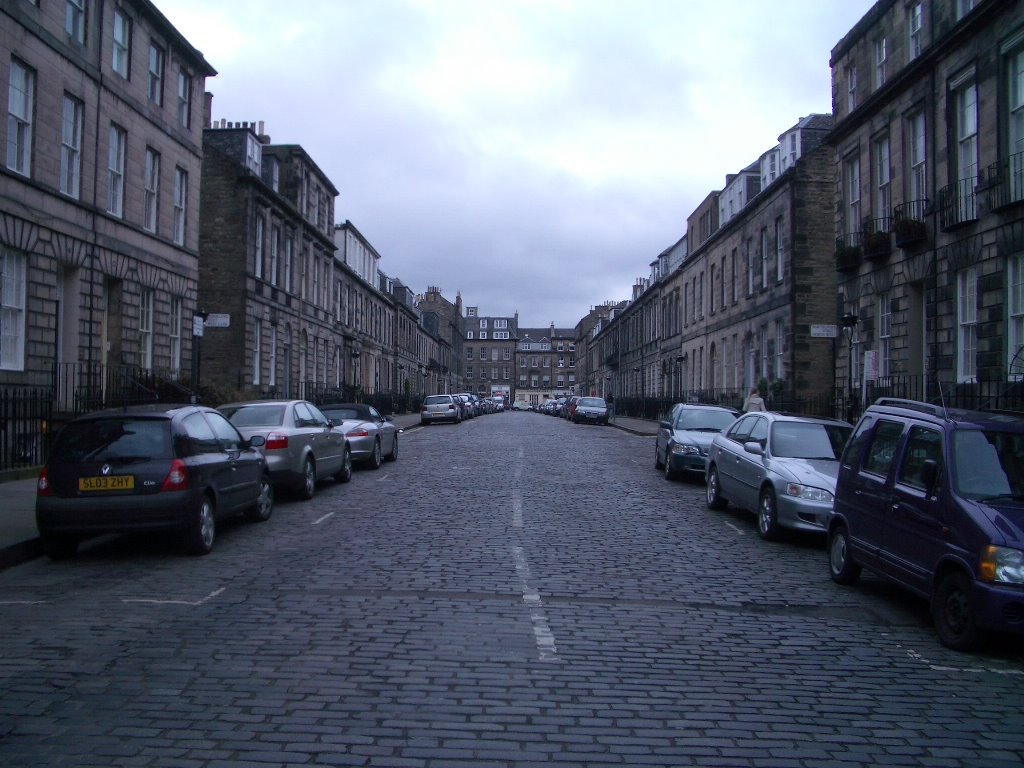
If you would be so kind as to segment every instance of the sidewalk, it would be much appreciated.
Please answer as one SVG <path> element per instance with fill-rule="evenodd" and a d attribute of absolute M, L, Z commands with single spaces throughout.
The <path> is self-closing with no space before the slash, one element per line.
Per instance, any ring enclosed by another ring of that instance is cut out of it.
<path fill-rule="evenodd" d="M 41 546 L 39 542 L 34 509 L 37 478 L 37 472 L 33 472 L 29 478 L 0 482 L 0 562 L 0 570 L 25 562 L 41 555 Z M 611 426 L 641 436 L 652 436 L 657 433 L 657 422 L 627 417 L 616 417 Z M 393 421 L 401 430 L 419 426 L 419 413 L 393 415 Z M 515 412 L 493 415 L 485 418 L 543 418 L 539 415 L 529 412 L 522 413 Z"/>

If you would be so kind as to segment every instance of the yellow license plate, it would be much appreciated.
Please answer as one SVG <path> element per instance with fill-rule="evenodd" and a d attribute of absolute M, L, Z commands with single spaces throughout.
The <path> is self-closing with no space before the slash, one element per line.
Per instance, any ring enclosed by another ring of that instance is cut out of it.
<path fill-rule="evenodd" d="M 135 487 L 135 479 L 133 475 L 112 475 L 110 476 L 85 477 L 79 478 L 79 490 L 84 492 L 89 491 L 100 491 L 133 490 Z"/>

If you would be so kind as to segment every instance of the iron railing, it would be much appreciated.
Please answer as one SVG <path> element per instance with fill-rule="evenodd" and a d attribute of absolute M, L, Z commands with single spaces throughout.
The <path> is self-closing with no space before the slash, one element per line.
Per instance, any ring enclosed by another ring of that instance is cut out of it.
<path fill-rule="evenodd" d="M 0 389 L 0 471 L 40 465 L 45 461 L 53 404 L 53 394 L 50 388 L 16 388 Z"/>
<path fill-rule="evenodd" d="M 976 189 L 978 182 L 977 177 L 962 179 L 939 190 L 938 199 L 941 226 L 945 231 L 962 224 L 974 221 L 978 218 Z"/>

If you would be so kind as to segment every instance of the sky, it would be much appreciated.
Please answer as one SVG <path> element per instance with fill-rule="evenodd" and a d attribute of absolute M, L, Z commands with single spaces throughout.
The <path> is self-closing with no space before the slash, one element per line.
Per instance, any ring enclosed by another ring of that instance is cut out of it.
<path fill-rule="evenodd" d="M 300 144 L 339 190 L 334 218 L 351 221 L 381 256 L 380 269 L 418 293 L 436 285 L 450 301 L 458 294 L 482 316 L 519 316 L 519 326 L 572 328 L 596 305 L 630 298 L 633 285 L 650 274 L 650 263 L 686 233 L 686 219 L 709 192 L 723 188 L 726 176 L 752 163 L 803 115 L 831 112 L 830 51 L 874 3 L 869 0 L 329 0 L 154 0 L 159 9 L 219 73 L 206 81 L 214 120 L 262 122 L 273 144 Z"/>

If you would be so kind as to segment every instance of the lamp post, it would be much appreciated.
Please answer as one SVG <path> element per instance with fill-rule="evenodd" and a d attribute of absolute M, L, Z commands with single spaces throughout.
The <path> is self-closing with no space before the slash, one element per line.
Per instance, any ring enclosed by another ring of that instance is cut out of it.
<path fill-rule="evenodd" d="M 640 377 L 641 412 L 640 417 L 643 418 L 645 414 L 645 395 L 643 371 L 643 366 L 635 366 L 633 369 L 634 373 L 639 373 Z"/>
<path fill-rule="evenodd" d="M 847 400 L 846 417 L 848 422 L 853 423 L 854 410 L 853 407 L 853 344 L 856 337 L 857 327 L 859 319 L 856 314 L 848 313 L 844 313 L 841 318 L 841 325 L 847 338 L 848 354 L 847 389 Z"/>
<path fill-rule="evenodd" d="M 682 395 L 681 376 L 680 372 L 682 364 L 686 357 L 682 354 L 678 354 L 675 358 L 676 363 L 675 374 L 675 384 L 676 396 L 681 399 Z"/>

